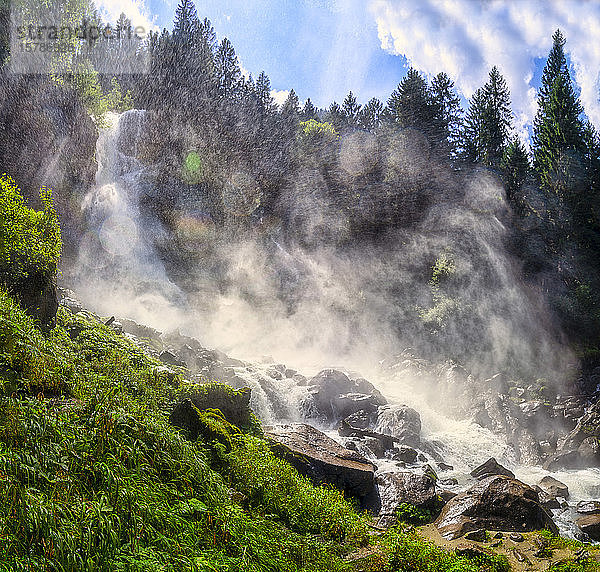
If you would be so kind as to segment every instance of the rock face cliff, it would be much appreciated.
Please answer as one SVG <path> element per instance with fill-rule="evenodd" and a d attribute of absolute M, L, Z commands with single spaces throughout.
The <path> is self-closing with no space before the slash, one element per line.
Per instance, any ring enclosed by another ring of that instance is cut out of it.
<path fill-rule="evenodd" d="M 14 77 L 3 77 L 0 81 L 0 127 L 2 134 L 0 141 L 0 160 L 2 171 L 12 176 L 23 191 L 26 198 L 34 203 L 38 200 L 37 191 L 43 185 L 54 190 L 54 200 L 61 224 L 66 253 L 71 254 L 76 252 L 79 240 L 85 230 L 80 205 L 82 199 L 93 185 L 96 171 L 95 146 L 99 131 L 76 94 L 68 88 L 54 84 L 42 78 L 34 78 L 30 76 Z"/>

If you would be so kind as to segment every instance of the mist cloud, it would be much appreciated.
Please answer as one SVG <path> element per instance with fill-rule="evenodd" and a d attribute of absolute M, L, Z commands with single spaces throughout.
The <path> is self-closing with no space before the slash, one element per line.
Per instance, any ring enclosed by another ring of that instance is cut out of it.
<path fill-rule="evenodd" d="M 531 83 L 534 74 L 536 58 L 546 58 L 552 44 L 552 34 L 559 27 L 567 38 L 566 50 L 570 58 L 576 82 L 581 90 L 581 100 L 590 119 L 596 126 L 600 126 L 599 78 L 600 68 L 600 45 L 597 40 L 600 29 L 600 4 L 593 2 L 571 2 L 563 0 L 524 0 L 517 2 L 487 2 L 468 0 L 371 0 L 369 8 L 376 21 L 382 48 L 392 53 L 405 56 L 413 67 L 431 76 L 444 71 L 454 80 L 458 89 L 467 98 L 486 81 L 490 68 L 496 64 L 507 81 L 511 93 L 517 128 L 521 129 L 534 118 L 536 110 L 536 95 Z"/>

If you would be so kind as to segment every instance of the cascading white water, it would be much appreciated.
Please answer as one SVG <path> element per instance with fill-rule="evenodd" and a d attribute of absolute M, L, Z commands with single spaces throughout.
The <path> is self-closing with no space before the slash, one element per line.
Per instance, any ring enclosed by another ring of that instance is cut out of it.
<path fill-rule="evenodd" d="M 95 185 L 83 200 L 82 207 L 87 219 L 89 230 L 80 244 L 78 265 L 74 273 L 74 285 L 84 302 L 89 302 L 98 312 L 128 317 L 161 329 L 175 326 L 182 321 L 183 294 L 168 278 L 163 264 L 153 248 L 152 242 L 162 231 L 157 222 L 143 219 L 139 207 L 140 198 L 151 184 L 151 174 L 139 157 L 140 143 L 145 128 L 146 112 L 142 110 L 131 110 L 121 114 L 107 113 L 107 127 L 101 129 L 96 148 L 97 171 Z"/>

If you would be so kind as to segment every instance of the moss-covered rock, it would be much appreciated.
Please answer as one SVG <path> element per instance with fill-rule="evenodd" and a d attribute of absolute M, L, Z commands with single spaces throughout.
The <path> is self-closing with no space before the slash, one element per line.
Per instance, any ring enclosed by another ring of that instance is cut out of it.
<path fill-rule="evenodd" d="M 245 432 L 257 434 L 262 434 L 260 423 L 250 407 L 251 388 L 234 389 L 224 384 L 210 383 L 195 386 L 183 396 L 184 399 L 175 406 L 170 416 L 170 422 L 175 426 L 187 430 L 191 438 L 195 439 L 202 434 L 202 412 L 219 410 L 227 422 Z"/>

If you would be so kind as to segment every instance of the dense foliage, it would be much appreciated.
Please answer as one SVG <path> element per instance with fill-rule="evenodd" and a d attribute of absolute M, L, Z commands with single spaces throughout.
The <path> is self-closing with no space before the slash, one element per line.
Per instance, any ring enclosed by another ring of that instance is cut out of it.
<path fill-rule="evenodd" d="M 10 288 L 40 274 L 50 277 L 55 277 L 62 247 L 61 234 L 56 212 L 54 208 L 50 189 L 44 188 L 40 189 L 40 196 L 44 209 L 38 212 L 26 205 L 20 190 L 9 176 L 5 174 L 0 177 L 0 280 L 6 287 Z"/>

